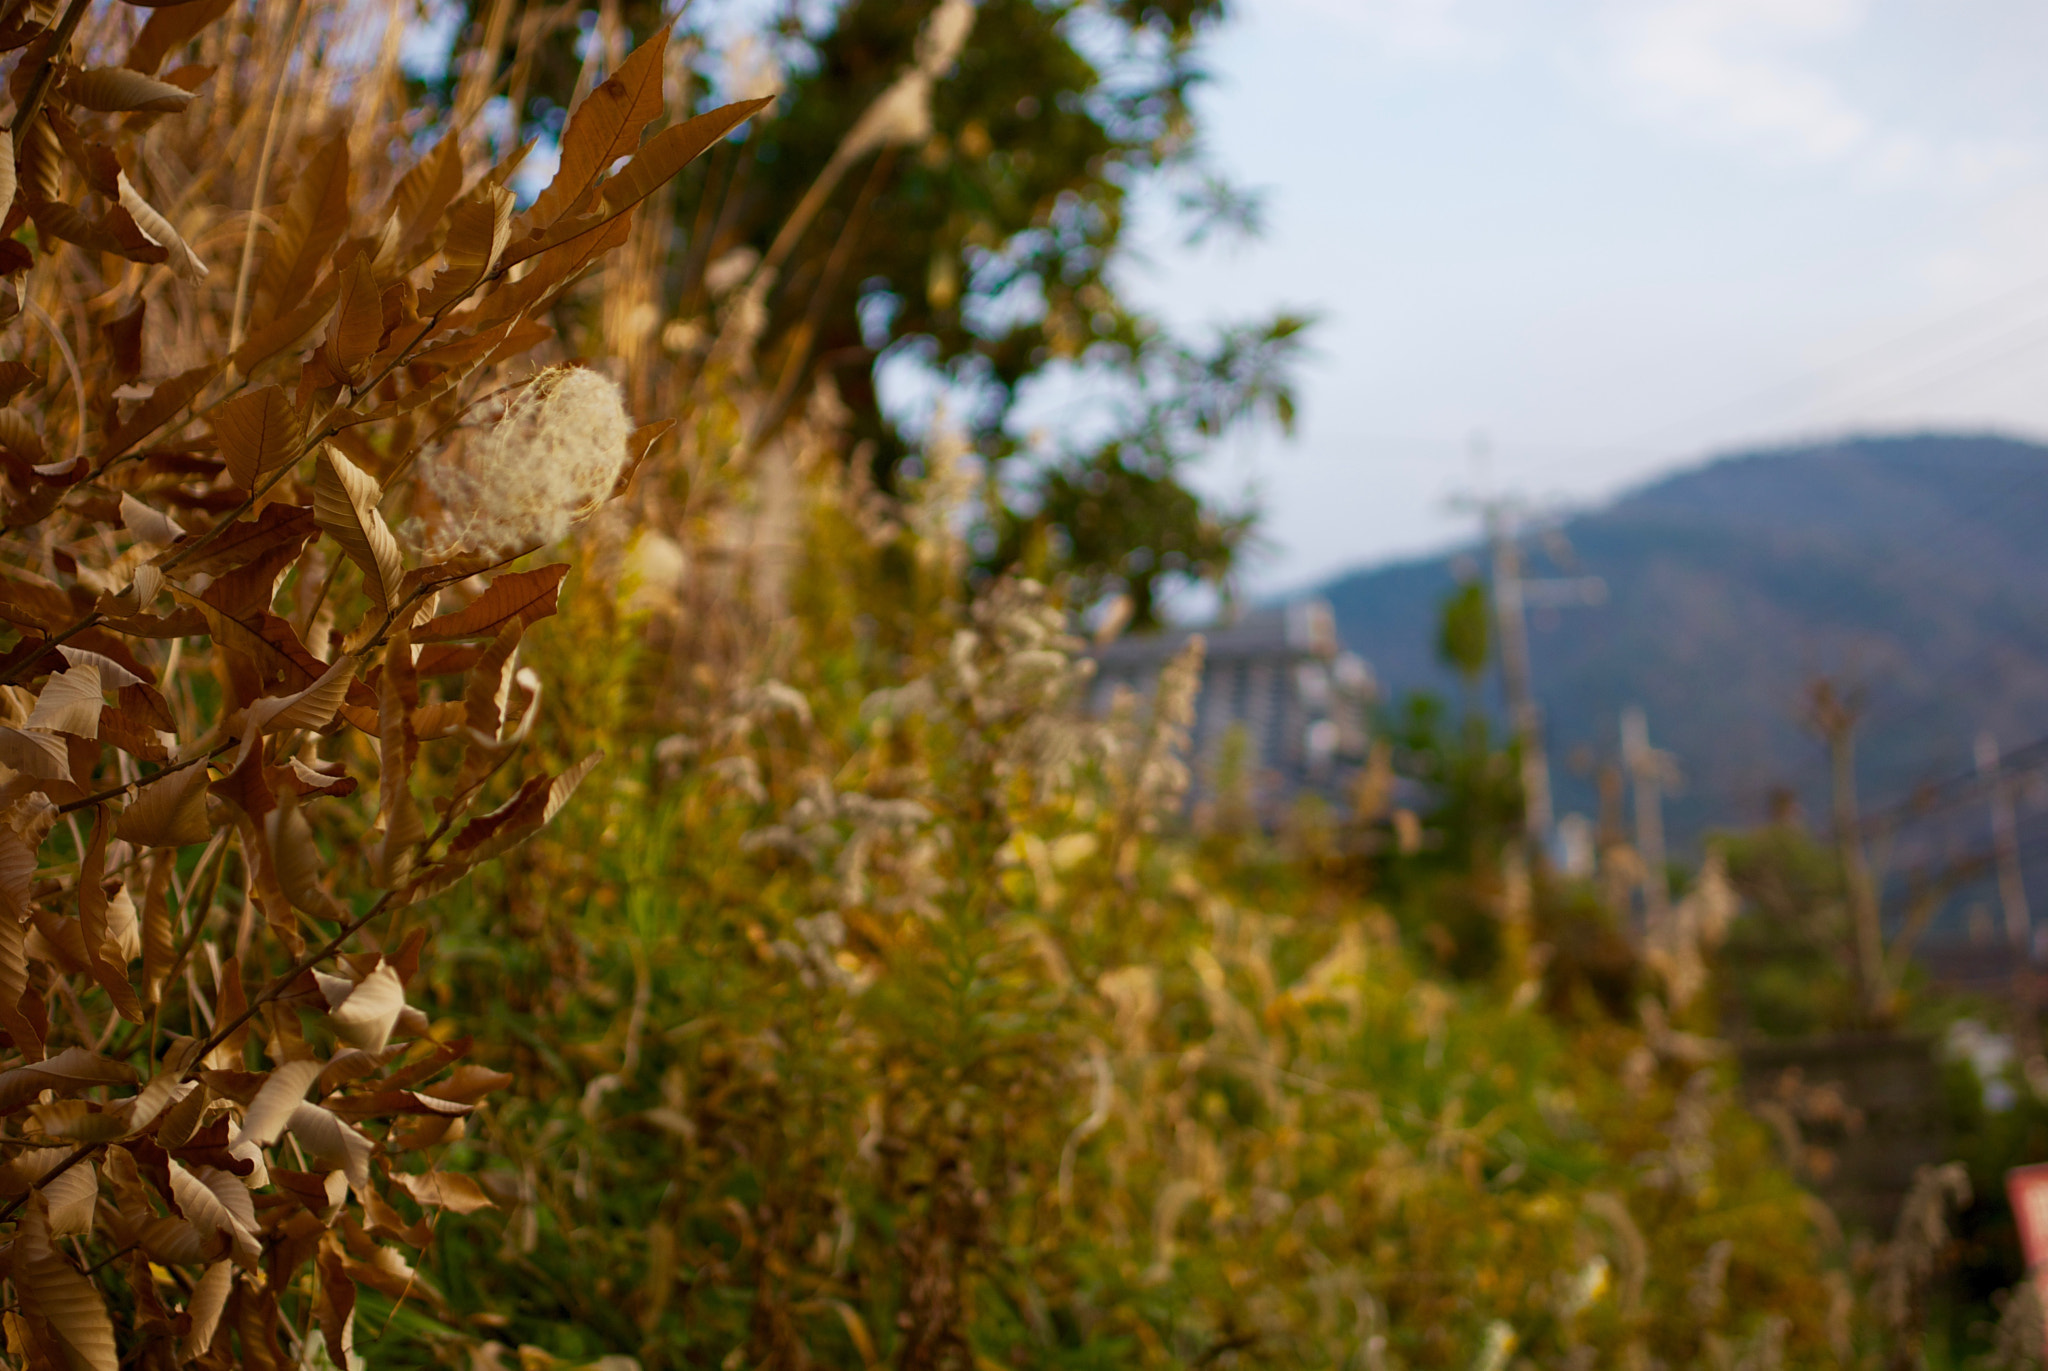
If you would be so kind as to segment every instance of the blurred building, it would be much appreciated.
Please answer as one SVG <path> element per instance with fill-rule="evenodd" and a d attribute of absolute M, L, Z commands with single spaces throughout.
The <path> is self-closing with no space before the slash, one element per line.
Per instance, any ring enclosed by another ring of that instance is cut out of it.
<path fill-rule="evenodd" d="M 1241 739 L 1232 763 L 1243 767 L 1251 798 L 1262 811 L 1272 813 L 1306 792 L 1337 799 L 1357 765 L 1365 759 L 1369 739 L 1368 712 L 1377 692 L 1372 672 L 1361 658 L 1340 648 L 1329 603 L 1313 598 L 1247 611 L 1228 623 L 1195 630 L 1178 630 L 1118 639 L 1094 651 L 1098 669 L 1090 700 L 1092 710 L 1104 713 L 1120 687 L 1150 699 L 1162 670 L 1197 631 L 1207 642 L 1191 746 L 1195 799 L 1214 797 L 1231 738 Z"/>

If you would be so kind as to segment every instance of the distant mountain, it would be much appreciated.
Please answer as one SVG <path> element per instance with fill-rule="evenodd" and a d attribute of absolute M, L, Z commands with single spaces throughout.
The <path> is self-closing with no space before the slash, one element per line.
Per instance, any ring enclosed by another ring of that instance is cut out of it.
<path fill-rule="evenodd" d="M 1902 797 L 1919 783 L 1968 768 L 1976 733 L 1990 727 L 2007 747 L 2048 735 L 2048 447 L 1991 435 L 1931 434 L 1846 441 L 1727 457 L 1657 483 L 1561 525 L 1578 574 L 1601 576 L 1609 592 L 1602 606 L 1531 612 L 1533 672 L 1546 720 L 1560 813 L 1596 805 L 1582 763 L 1618 752 L 1618 712 L 1633 702 L 1648 711 L 1653 743 L 1677 755 L 1687 783 L 1666 812 L 1682 842 L 1712 826 L 1761 820 L 1773 786 L 1791 786 L 1824 821 L 1825 754 L 1801 722 L 1808 683 L 1824 674 L 1862 691 L 1869 711 L 1860 743 L 1860 786 L 1867 806 Z M 1323 586 L 1346 646 L 1366 657 L 1387 689 L 1456 692 L 1456 681 L 1433 657 L 1437 617 L 1444 596 L 1484 561 L 1479 550 L 1358 571 Z M 1527 575 L 1558 575 L 1539 540 L 1527 550 Z"/>

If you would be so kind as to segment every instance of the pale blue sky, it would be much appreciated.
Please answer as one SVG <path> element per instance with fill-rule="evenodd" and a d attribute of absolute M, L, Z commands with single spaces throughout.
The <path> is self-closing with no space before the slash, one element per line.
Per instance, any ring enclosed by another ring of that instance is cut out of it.
<path fill-rule="evenodd" d="M 1322 313 L 1299 439 L 1243 443 L 1211 462 L 1202 479 L 1223 494 L 1257 490 L 1270 547 L 1249 579 L 1268 592 L 1352 565 L 1447 543 L 1471 527 L 1447 502 L 1475 484 L 1470 435 L 1488 435 L 1492 487 L 1546 500 L 1587 501 L 1727 446 L 1857 430 L 1952 424 L 2048 434 L 2048 6 L 2006 0 L 1245 0 L 1211 53 L 1217 80 L 1200 101 L 1216 156 L 1237 180 L 1266 190 L 1270 231 L 1260 243 L 1188 254 L 1163 240 L 1131 282 L 1140 295 L 1188 323 L 1290 303 Z"/>

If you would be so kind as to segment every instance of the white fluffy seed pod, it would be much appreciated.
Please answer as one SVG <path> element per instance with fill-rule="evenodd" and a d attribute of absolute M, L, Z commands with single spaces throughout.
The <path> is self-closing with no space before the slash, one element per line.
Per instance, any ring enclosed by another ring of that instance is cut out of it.
<path fill-rule="evenodd" d="M 619 386 L 592 369 L 562 365 L 540 372 L 515 396 L 496 425 L 458 457 L 423 460 L 419 477 L 442 511 L 442 550 L 507 556 L 558 541 L 609 496 L 626 467 L 631 426 Z"/>

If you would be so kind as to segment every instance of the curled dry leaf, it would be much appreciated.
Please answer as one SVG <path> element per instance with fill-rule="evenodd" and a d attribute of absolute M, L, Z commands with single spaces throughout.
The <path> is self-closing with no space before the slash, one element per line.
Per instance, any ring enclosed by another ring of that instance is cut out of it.
<path fill-rule="evenodd" d="M 233 1267 L 228 1261 L 215 1261 L 197 1281 L 187 1305 L 188 1326 L 180 1346 L 180 1354 L 188 1360 L 202 1356 L 210 1350 L 233 1284 Z"/>
<path fill-rule="evenodd" d="M 382 492 L 376 481 L 329 444 L 320 451 L 315 487 L 314 517 L 321 529 L 336 539 L 349 559 L 362 571 L 365 591 L 379 615 L 388 615 L 394 608 L 402 564 L 397 544 L 377 506 Z"/>
<path fill-rule="evenodd" d="M 9 1273 L 21 1301 L 24 1314 L 48 1330 L 48 1336 L 62 1348 L 65 1359 L 76 1371 L 117 1371 L 119 1363 L 113 1329 L 103 1301 L 91 1283 L 73 1267 L 68 1256 L 55 1246 L 49 1205 L 41 1193 L 31 1194 L 17 1230 Z"/>
<path fill-rule="evenodd" d="M 370 1181 L 369 1166 L 374 1144 L 360 1132 L 325 1107 L 302 1103 L 294 1109 L 286 1128 L 299 1143 L 312 1165 L 342 1170 L 357 1192 L 366 1192 Z"/>
<path fill-rule="evenodd" d="M 253 1201 L 242 1181 L 231 1173 L 207 1166 L 188 1168 L 174 1157 L 167 1163 L 173 1201 L 185 1219 L 203 1233 L 211 1231 L 226 1234 L 236 1263 L 253 1270 L 260 1255 L 260 1245 L 255 1235 L 256 1223 Z"/>
<path fill-rule="evenodd" d="M 172 519 L 124 492 L 120 501 L 121 522 L 137 540 L 152 547 L 167 547 L 183 534 L 183 529 Z"/>
<path fill-rule="evenodd" d="M 392 1179 L 423 1206 L 444 1208 L 458 1214 L 467 1215 L 483 1209 L 496 1207 L 495 1203 L 471 1177 L 464 1175 L 437 1171 L 419 1175 L 395 1174 Z"/>
<path fill-rule="evenodd" d="M 24 725 L 26 729 L 69 734 L 88 739 L 98 738 L 101 712 L 104 706 L 103 689 L 97 668 L 86 662 L 53 675 L 48 679 Z"/>
<path fill-rule="evenodd" d="M 346 374 L 354 377 L 366 362 L 377 352 L 383 333 L 383 313 L 378 286 L 369 254 L 359 252 L 343 273 L 341 289 L 326 342 L 330 363 Z"/>
<path fill-rule="evenodd" d="M 209 780 L 204 762 L 194 762 L 158 780 L 147 778 L 122 814 L 116 828 L 116 837 L 145 847 L 180 847 L 207 841 L 213 834 L 204 808 Z"/>
<path fill-rule="evenodd" d="M 131 1083 L 137 1078 L 134 1069 L 126 1064 L 108 1059 L 83 1047 L 72 1046 L 37 1064 L 20 1066 L 0 1073 L 0 1113 L 13 1112 L 45 1090 L 61 1094 L 100 1086 Z"/>
<path fill-rule="evenodd" d="M 279 883 L 294 908 L 317 917 L 341 919 L 347 912 L 319 885 L 323 864 L 307 820 L 297 803 L 288 801 L 265 817 L 264 823 Z"/>
<path fill-rule="evenodd" d="M 522 572 L 510 573 L 497 577 L 483 593 L 459 611 L 431 619 L 412 632 L 414 642 L 429 643 L 497 635 L 504 626 L 514 621 L 527 626 L 556 612 L 562 582 L 570 568 L 564 563 Z"/>
<path fill-rule="evenodd" d="M 249 715 L 252 734 L 270 734 L 289 729 L 319 730 L 331 725 L 346 698 L 358 660 L 350 654 L 343 654 L 306 688 L 287 697 L 267 697 L 251 705 Z"/>
<path fill-rule="evenodd" d="M 41 1193 L 48 1205 L 50 1232 L 53 1237 L 81 1236 L 92 1232 L 99 1193 L 97 1172 L 92 1161 L 87 1159 L 74 1163 L 41 1186 Z"/>
<path fill-rule="evenodd" d="M 0 727 L 0 764 L 4 764 L 38 779 L 69 783 L 72 779 L 69 754 L 62 739 L 48 733 L 28 732 L 11 727 Z"/>
<path fill-rule="evenodd" d="M 207 274 L 207 269 L 172 225 L 136 191 L 123 172 L 117 178 L 120 207 L 125 210 L 145 237 L 168 254 L 168 264 L 180 279 L 190 282 L 202 280 Z"/>
<path fill-rule="evenodd" d="M 630 161 L 604 183 L 603 197 L 607 210 L 617 214 L 639 203 L 746 120 L 774 101 L 772 96 L 733 103 L 706 112 L 656 134 L 638 149 Z"/>
<path fill-rule="evenodd" d="M 128 112 L 141 111 L 171 113 L 182 111 L 193 99 L 192 92 L 126 68 L 94 68 L 76 72 L 65 84 L 66 91 L 81 107 L 102 112 Z"/>
<path fill-rule="evenodd" d="M 328 1018 L 338 1037 L 355 1048 L 369 1052 L 379 1051 L 385 1046 L 405 1007 L 404 986 L 395 969 L 388 963 L 381 963 L 359 982 L 351 983 L 341 978 L 322 975 L 317 979 L 330 1007 Z"/>
<path fill-rule="evenodd" d="M 274 1068 L 245 1111 L 241 1127 L 230 1144 L 232 1150 L 247 1142 L 268 1147 L 282 1135 L 294 1111 L 304 1100 L 307 1090 L 321 1073 L 322 1063 L 311 1059 L 283 1062 Z"/>
<path fill-rule="evenodd" d="M 199 1227 L 185 1218 L 171 1215 L 150 1218 L 137 1225 L 134 1231 L 135 1240 L 152 1259 L 166 1264 L 190 1266 L 225 1260 L 232 1249 L 232 1240 L 226 1231 Z"/>
<path fill-rule="evenodd" d="M 143 677 L 136 675 L 124 665 L 105 655 L 70 645 L 58 647 L 58 653 L 69 666 L 90 665 L 98 671 L 102 689 L 120 690 L 131 686 L 147 684 Z"/>
<path fill-rule="evenodd" d="M 591 91 L 571 114 L 560 140 L 560 158 L 556 175 L 520 220 L 522 228 L 544 230 L 572 211 L 592 185 L 618 159 L 632 154 L 640 143 L 642 132 L 664 109 L 663 83 L 664 59 L 671 25 L 665 25 L 633 50 L 610 76 Z"/>
<path fill-rule="evenodd" d="M 479 281 L 496 266 L 509 241 L 514 197 L 507 187 L 493 185 L 480 188 L 475 198 L 458 207 L 451 219 L 449 231 L 443 247 L 443 254 L 452 272 L 473 282 Z"/>
<path fill-rule="evenodd" d="M 331 1234 L 323 1237 L 316 1261 L 315 1318 L 322 1332 L 328 1357 L 338 1367 L 350 1366 L 355 1362 L 353 1330 L 356 1288 L 347 1270 L 348 1263 L 341 1246 Z"/>

